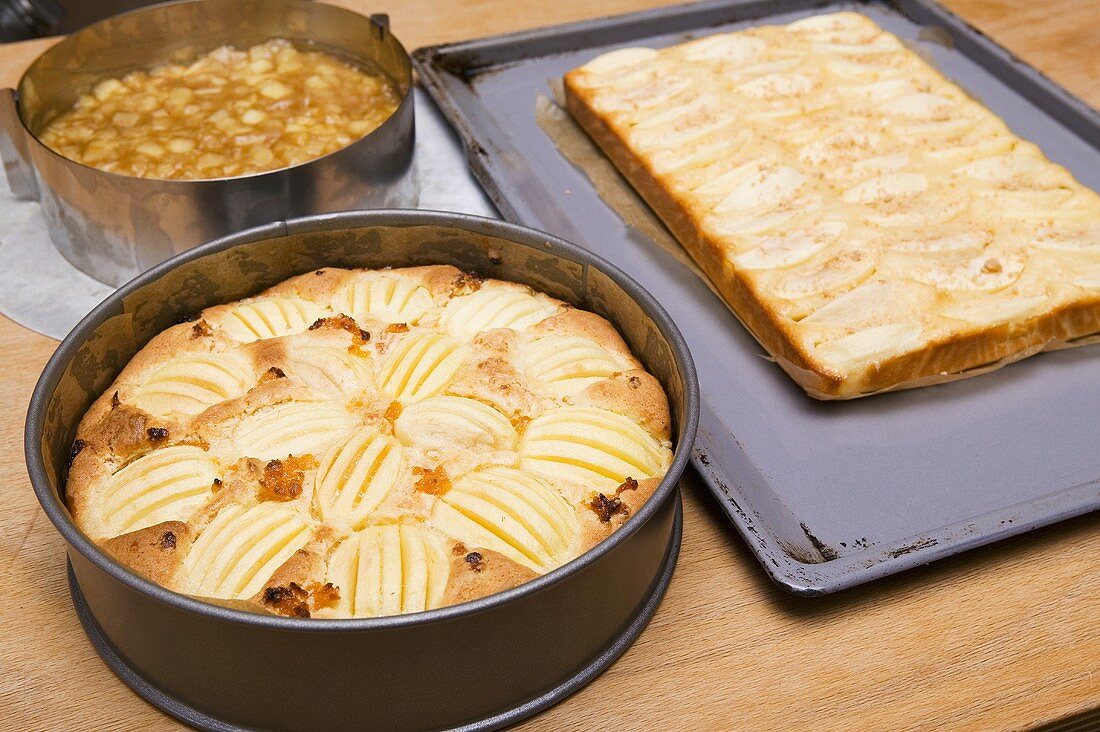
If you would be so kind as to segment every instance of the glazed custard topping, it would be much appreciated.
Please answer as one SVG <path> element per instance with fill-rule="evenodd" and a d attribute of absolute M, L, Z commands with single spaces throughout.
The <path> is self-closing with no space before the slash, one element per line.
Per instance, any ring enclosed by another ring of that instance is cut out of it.
<path fill-rule="evenodd" d="M 396 88 L 379 73 L 370 73 L 317 50 L 299 50 L 286 40 L 276 39 L 242 50 L 222 46 L 187 65 L 168 65 L 100 82 L 90 93 L 82 96 L 73 109 L 54 120 L 39 137 L 44 144 L 67 158 L 103 170 L 132 176 L 167 179 L 200 179 L 238 176 L 291 166 L 336 151 L 374 130 L 392 114 L 400 100 Z"/>
<path fill-rule="evenodd" d="M 702 38 L 662 50 L 631 48 L 608 53 L 566 75 L 568 107 L 666 221 L 761 342 L 815 396 L 856 396 L 1027 354 L 1100 331 L 1100 198 L 1030 143 L 1015 136 L 1001 120 L 863 15 L 844 12 Z"/>
<path fill-rule="evenodd" d="M 254 298 L 206 309 L 196 320 L 169 328 L 141 350 L 86 415 L 78 431 L 67 487 L 67 501 L 79 527 L 115 557 L 172 590 L 202 597 L 244 601 L 281 614 L 322 617 L 361 617 L 421 611 L 499 591 L 556 568 L 601 541 L 641 506 L 662 478 L 671 461 L 669 412 L 665 394 L 606 320 L 516 284 L 470 277 L 450 266 L 356 272 L 330 268 L 296 277 Z"/>

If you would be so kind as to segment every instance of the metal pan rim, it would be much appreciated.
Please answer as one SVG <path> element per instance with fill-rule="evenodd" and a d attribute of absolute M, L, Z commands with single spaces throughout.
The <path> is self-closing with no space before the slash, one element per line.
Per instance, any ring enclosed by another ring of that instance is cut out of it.
<path fill-rule="evenodd" d="M 586 661 L 584 666 L 552 687 L 520 703 L 486 717 L 452 728 L 451 732 L 486 732 L 515 724 L 560 702 L 574 694 L 604 672 L 630 647 L 652 619 L 669 586 L 680 553 L 683 525 L 683 511 L 680 496 L 675 494 L 670 498 L 677 502 L 667 551 L 653 582 L 638 611 L 618 634 L 609 639 L 604 649 Z M 67 581 L 70 598 L 82 627 L 97 654 L 116 676 L 145 700 L 167 714 L 195 728 L 212 732 L 247 732 L 248 728 L 237 726 L 194 708 L 166 693 L 147 679 L 118 653 L 109 637 L 100 627 L 88 605 L 71 564 L 67 561 Z"/>

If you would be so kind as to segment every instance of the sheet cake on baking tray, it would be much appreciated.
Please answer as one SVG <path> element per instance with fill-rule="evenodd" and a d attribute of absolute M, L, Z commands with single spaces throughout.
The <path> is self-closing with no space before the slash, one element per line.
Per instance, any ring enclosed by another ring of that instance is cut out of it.
<path fill-rule="evenodd" d="M 637 46 L 608 52 L 565 75 L 567 108 L 661 217 L 712 280 L 739 318 L 784 369 L 813 397 L 846 398 L 920 385 L 1085 339 L 1100 330 L 1100 197 L 1011 131 L 1005 123 L 866 16 L 853 12 L 840 12 L 705 37 L 659 50 Z"/>

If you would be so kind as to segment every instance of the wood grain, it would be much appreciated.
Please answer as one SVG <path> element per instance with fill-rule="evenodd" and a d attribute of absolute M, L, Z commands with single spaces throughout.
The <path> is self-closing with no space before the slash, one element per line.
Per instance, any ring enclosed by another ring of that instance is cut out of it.
<path fill-rule="evenodd" d="M 640 639 L 613 668 L 584 690 L 523 726 L 530 730 L 591 729 L 1021 729 L 1100 709 L 1100 514 L 1083 517 L 828 598 L 798 600 L 772 587 L 708 494 L 695 484 L 685 489 L 685 538 L 678 570 L 660 612 Z M 95 655 L 73 615 L 65 587 L 63 545 L 33 498 L 22 457 L 22 426 L 33 383 L 56 343 L 0 318 L 0 335 L 6 384 L 0 417 L 0 474 L 8 476 L 0 519 L 0 553 L 4 598 L 0 606 L 0 729 L 144 730 L 181 728 L 120 683 Z M 1094 106 L 1100 106 L 1100 5 L 1095 1 L 948 0 L 947 5 Z M 614 13 L 659 4 L 642 0 L 596 0 L 574 3 L 407 0 L 385 9 L 357 0 L 341 3 L 360 10 L 389 10 L 395 32 L 410 47 Z M 0 84 L 12 85 L 25 66 L 52 40 L 0 46 Z"/>

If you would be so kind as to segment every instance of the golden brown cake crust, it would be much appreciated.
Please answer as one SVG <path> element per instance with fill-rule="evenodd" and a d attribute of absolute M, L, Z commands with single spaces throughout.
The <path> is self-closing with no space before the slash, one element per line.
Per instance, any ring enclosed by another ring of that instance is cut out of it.
<path fill-rule="evenodd" d="M 162 585 L 170 583 L 172 576 L 179 566 L 181 557 L 188 551 L 196 533 L 189 524 L 178 521 L 167 521 L 103 541 L 101 547 L 113 558 L 157 583 Z"/>
<path fill-rule="evenodd" d="M 444 605 L 454 605 L 515 587 L 538 576 L 536 572 L 495 551 L 478 548 L 471 549 L 463 544 L 456 544 L 452 552 L 449 580 L 444 595 Z"/>
<path fill-rule="evenodd" d="M 794 318 L 775 305 L 776 299 L 767 292 L 771 282 L 752 271 L 735 266 L 726 252 L 731 242 L 707 229 L 698 206 L 655 168 L 652 156 L 636 152 L 627 138 L 627 129 L 614 112 L 602 110 L 600 82 L 583 66 L 567 73 L 564 79 L 565 103 L 569 112 L 671 230 L 716 286 L 736 316 L 781 366 L 809 395 L 823 399 L 852 398 L 882 391 L 921 386 L 980 373 L 983 367 L 1023 358 L 1037 352 L 1079 344 L 1100 331 L 1100 286 L 1087 284 L 1091 266 L 1095 270 L 1100 226 L 1087 221 L 1100 221 L 1100 199 L 1071 178 L 1064 169 L 1043 160 L 1043 174 L 1085 202 L 1066 215 L 1091 217 L 1079 225 L 1075 217 L 1062 224 L 1056 217 L 1037 223 L 1034 229 L 1013 229 L 1037 232 L 1052 230 L 1055 236 L 1082 224 L 1095 235 L 1091 253 L 1059 255 L 1057 261 L 1069 274 L 1054 269 L 1049 277 L 1067 277 L 1065 286 L 1046 288 L 1047 307 L 1001 322 L 966 325 L 959 321 L 913 346 L 856 364 L 850 369 L 839 369 L 815 354 L 799 321 L 806 313 L 794 313 Z M 821 27 L 833 17 L 846 26 L 856 27 L 878 39 L 894 38 L 862 16 L 842 12 L 833 16 L 820 16 Z M 949 88 L 961 96 L 957 88 L 902 48 L 914 73 L 929 80 L 939 92 Z M 1037 154 L 1005 129 L 996 131 L 1017 148 L 1029 161 Z M 992 253 L 986 264 L 990 272 L 1000 272 L 1001 262 Z M 983 124 L 1004 126 L 984 110 Z M 1087 283 L 1083 287 L 1069 284 L 1073 276 Z M 744 37 L 755 41 L 754 30 Z M 1003 195 L 1014 194 L 1011 186 Z"/>
<path fill-rule="evenodd" d="M 297 617 L 363 617 L 438 608 L 513 587 L 563 564 L 606 538 L 649 497 L 671 462 L 671 426 L 666 396 L 608 322 L 517 284 L 474 277 L 447 265 L 390 270 L 321 269 L 292 278 L 252 298 L 216 306 L 156 336 L 129 363 L 83 418 L 65 491 L 75 522 L 118 560 L 173 590 L 226 604 Z"/>

